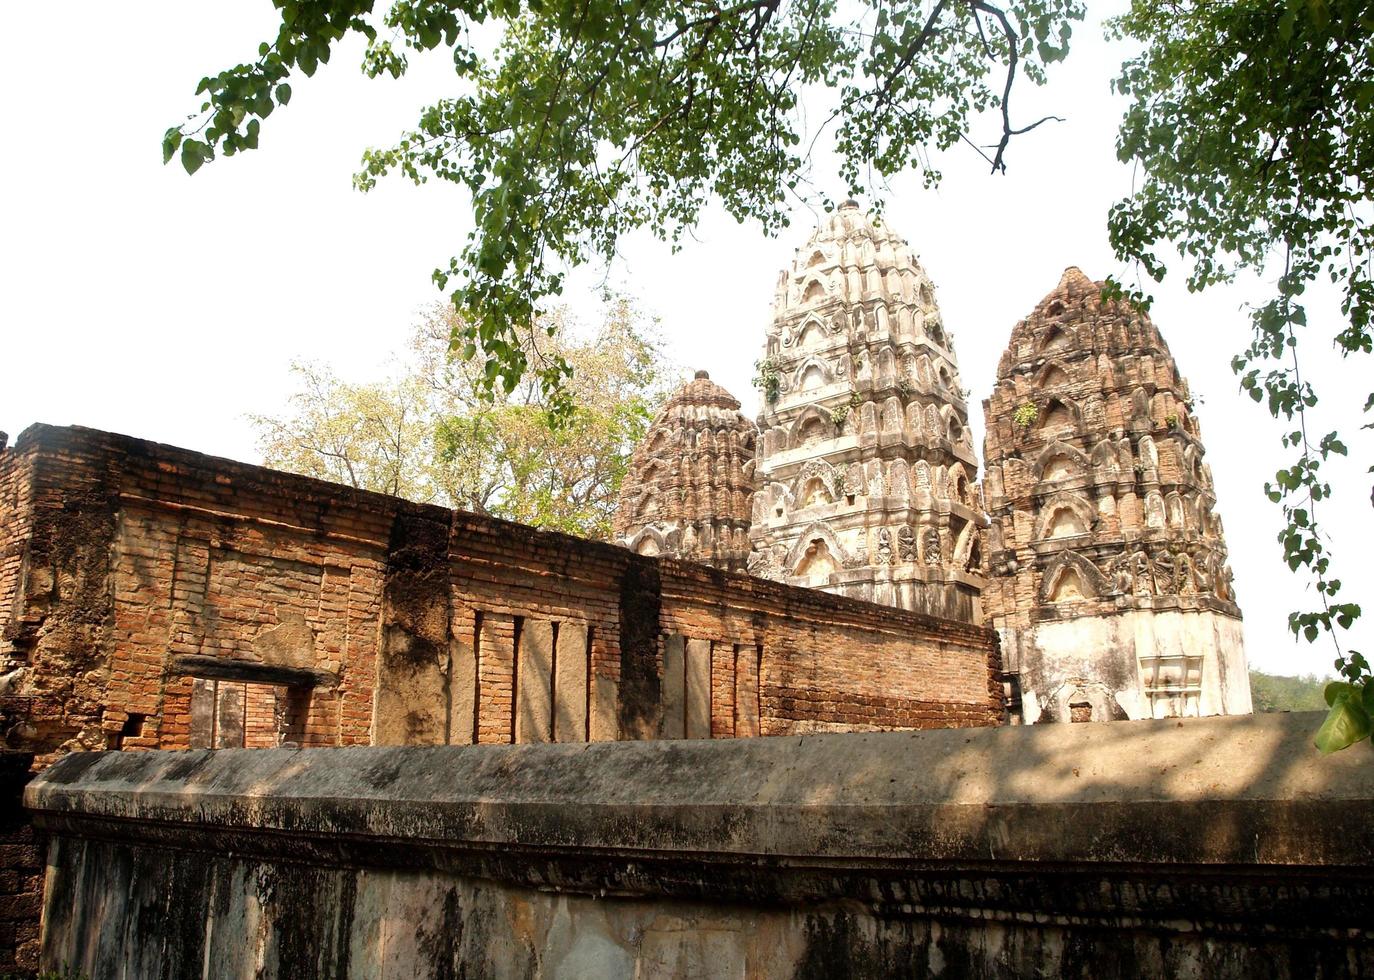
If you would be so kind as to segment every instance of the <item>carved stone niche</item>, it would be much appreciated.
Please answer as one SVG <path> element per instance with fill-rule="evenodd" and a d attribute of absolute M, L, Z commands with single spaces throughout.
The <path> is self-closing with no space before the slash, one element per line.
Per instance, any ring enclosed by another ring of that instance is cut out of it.
<path fill-rule="evenodd" d="M 899 557 L 902 562 L 915 562 L 917 558 L 917 544 L 914 529 L 908 525 L 903 525 L 898 532 L 898 545 Z"/>
<path fill-rule="evenodd" d="M 924 556 L 924 561 L 927 566 L 938 566 L 942 563 L 941 544 L 939 533 L 935 528 L 927 528 L 924 532 L 922 540 Z"/>

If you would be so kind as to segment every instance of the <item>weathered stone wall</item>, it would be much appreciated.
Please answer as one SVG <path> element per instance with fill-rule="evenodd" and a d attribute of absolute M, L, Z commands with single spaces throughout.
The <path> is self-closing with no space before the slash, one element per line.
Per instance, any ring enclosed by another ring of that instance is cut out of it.
<path fill-rule="evenodd" d="M 30 784 L 26 800 L 51 836 L 43 956 L 47 965 L 70 963 L 92 976 L 261 977 L 490 976 L 703 977 L 1341 977 L 1374 973 L 1374 770 L 1354 751 L 1321 759 L 1310 743 L 1318 715 L 1273 715 L 1136 723 L 716 741 L 333 750 L 151 754 L 70 755 Z"/>
<path fill-rule="evenodd" d="M 87 429 L 34 426 L 0 457 L 6 547 L 1 585 L 11 593 L 0 651 L 7 690 L 5 736 L 14 747 L 38 751 L 42 763 L 72 749 L 455 743 L 783 734 L 834 727 L 879 728 L 996 724 L 1001 712 L 996 641 L 990 631 L 679 562 L 632 555 L 623 549 L 391 498 Z M 707 724 L 689 731 L 685 718 L 689 704 L 706 704 Z"/>

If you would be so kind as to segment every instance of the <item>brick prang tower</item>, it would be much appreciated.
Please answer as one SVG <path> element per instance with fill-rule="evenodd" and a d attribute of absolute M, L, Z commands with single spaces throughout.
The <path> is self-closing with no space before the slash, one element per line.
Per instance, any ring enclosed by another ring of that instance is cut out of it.
<path fill-rule="evenodd" d="M 755 574 L 965 622 L 978 622 L 983 519 L 977 499 L 977 465 L 967 428 L 967 411 L 950 334 L 945 330 L 929 278 L 906 242 L 848 201 L 827 217 L 780 277 L 760 375 L 764 403 L 759 419 L 760 445 L 751 533 L 755 551 L 749 567 Z"/>
<path fill-rule="evenodd" d="M 613 527 L 614 540 L 641 555 L 663 555 L 706 563 L 726 570 L 744 572 L 749 552 L 749 498 L 752 488 L 756 433 L 754 424 L 740 413 L 740 403 L 727 390 L 710 380 L 707 371 L 700 371 L 673 395 L 635 449 L 620 492 Z"/>
<path fill-rule="evenodd" d="M 990 575 L 983 603 L 1000 636 L 1014 721 L 1074 721 L 1248 713 L 1251 709 L 1248 673 L 1214 489 L 1189 391 L 1160 332 L 1147 315 L 1120 301 L 1103 301 L 1103 285 L 1069 267 L 1054 290 L 1015 328 L 999 366 L 995 391 L 985 400 L 985 497 L 991 519 L 988 544 Z"/>

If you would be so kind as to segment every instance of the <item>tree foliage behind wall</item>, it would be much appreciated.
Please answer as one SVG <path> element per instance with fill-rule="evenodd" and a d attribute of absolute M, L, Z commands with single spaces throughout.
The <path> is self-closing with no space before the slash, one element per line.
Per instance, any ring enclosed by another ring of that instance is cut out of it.
<path fill-rule="evenodd" d="M 1323 711 L 1328 707 L 1322 693 L 1329 679 L 1315 675 L 1294 676 L 1274 675 L 1255 670 L 1250 670 L 1250 682 L 1254 710 L 1258 712 L 1299 711 Z"/>
<path fill-rule="evenodd" d="M 642 228 L 675 243 L 696 225 L 705 206 L 714 200 L 738 220 L 754 219 L 770 234 L 788 224 L 792 193 L 805 190 L 812 151 L 832 149 L 851 194 L 895 174 L 915 170 L 930 184 L 940 179 L 930 153 L 966 140 L 994 171 L 1003 169 L 1010 140 L 1046 120 L 1022 117 L 1011 100 L 1017 82 L 1042 83 L 1046 68 L 1066 55 L 1073 26 L 1085 13 L 1081 0 L 931 0 L 919 3 L 819 0 L 545 0 L 395 0 L 382 15 L 371 0 L 275 0 L 281 23 L 251 59 L 200 80 L 200 109 L 165 135 L 163 153 L 193 173 L 209 160 L 254 149 L 269 116 L 351 36 L 369 41 L 362 68 L 372 77 L 402 75 L 415 55 L 438 49 L 452 57 L 453 95 L 421 110 L 417 123 L 390 146 L 367 151 L 354 184 L 365 191 L 390 172 L 420 183 L 435 179 L 460 185 L 471 195 L 473 233 L 434 277 L 463 312 L 459 339 L 485 357 L 483 382 L 512 388 L 532 366 L 555 386 L 566 366 L 555 357 L 533 366 L 522 338 L 548 300 L 560 294 L 567 266 L 614 257 L 623 235 Z"/>
<path fill-rule="evenodd" d="M 579 332 L 564 309 L 553 311 L 527 340 L 531 363 L 560 357 L 575 368 L 562 393 L 572 408 L 556 417 L 538 372 L 530 372 L 512 391 L 489 397 L 478 362 L 455 357 L 449 347 L 457 313 L 444 304 L 430 309 L 415 330 L 403 370 L 390 379 L 358 384 L 339 379 L 329 367 L 308 362 L 292 365 L 299 386 L 282 416 L 251 416 L 266 465 L 360 488 L 456 507 L 537 526 L 600 539 L 608 538 L 617 493 L 629 456 L 668 393 L 674 377 L 660 350 L 656 329 L 624 298 L 608 302 L 602 323 L 590 333 Z"/>

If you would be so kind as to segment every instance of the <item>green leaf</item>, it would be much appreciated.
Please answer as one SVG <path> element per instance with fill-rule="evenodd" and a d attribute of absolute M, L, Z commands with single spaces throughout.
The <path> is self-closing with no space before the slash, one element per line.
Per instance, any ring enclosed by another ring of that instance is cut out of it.
<path fill-rule="evenodd" d="M 186 140 L 181 147 L 181 161 L 184 168 L 189 175 L 193 175 L 202 166 L 205 161 L 204 151 L 208 149 L 204 144 L 194 140 Z"/>
<path fill-rule="evenodd" d="M 179 128 L 169 129 L 165 136 L 162 144 L 164 165 L 168 163 L 176 153 L 181 144 L 183 137 Z"/>
<path fill-rule="evenodd" d="M 276 97 L 277 101 L 280 105 L 285 106 L 289 103 L 292 94 L 290 85 L 284 82 L 276 87 Z"/>
<path fill-rule="evenodd" d="M 1370 736 L 1371 730 L 1370 716 L 1364 707 L 1361 699 L 1354 696 L 1352 685 L 1344 684 L 1347 689 L 1337 695 L 1327 716 L 1314 737 L 1317 748 L 1324 754 L 1330 754 L 1348 747 Z"/>

